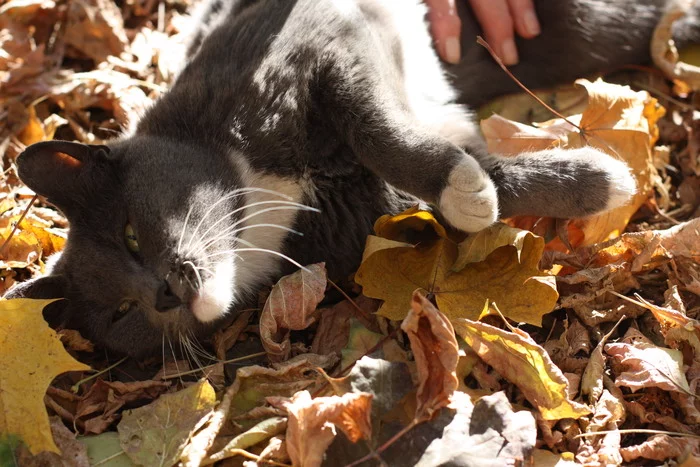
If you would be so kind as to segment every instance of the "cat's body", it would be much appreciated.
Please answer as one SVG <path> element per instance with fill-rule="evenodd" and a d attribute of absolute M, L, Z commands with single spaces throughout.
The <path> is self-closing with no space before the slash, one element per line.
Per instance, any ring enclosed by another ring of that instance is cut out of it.
<path fill-rule="evenodd" d="M 482 229 L 501 216 L 524 214 L 577 218 L 624 203 L 636 188 L 625 165 L 591 148 L 574 151 L 553 150 L 505 160 L 488 155 L 467 109 L 453 102 L 471 103 L 512 89 L 472 43 L 471 18 L 465 11 L 464 63 L 449 70 L 460 95 L 450 84 L 432 48 L 423 19 L 424 7 L 401 0 L 215 0 L 204 13 L 200 31 L 195 34 L 188 63 L 171 89 L 142 118 L 133 134 L 102 148 L 59 142 L 41 143 L 28 149 L 18 160 L 21 179 L 64 211 L 72 226 L 66 248 L 48 276 L 15 289 L 12 296 L 67 297 L 54 306 L 54 318 L 77 328 L 109 348 L 137 356 L 161 348 L 164 333 L 172 337 L 206 332 L 283 272 L 286 255 L 302 265 L 325 260 L 332 276 L 345 276 L 357 267 L 365 241 L 377 216 L 402 210 L 421 199 L 435 204 L 447 222 L 467 232 Z M 542 2 L 554 10 L 539 10 L 544 30 L 539 48 L 531 54 L 522 44 L 522 75 L 533 86 L 576 77 L 607 65 L 641 61 L 662 1 L 638 4 L 627 0 Z M 552 56 L 567 37 L 574 53 L 582 54 L 587 44 L 614 44 L 602 51 L 571 59 L 568 69 L 547 69 L 544 79 L 536 80 L 529 55 L 545 64 L 562 60 Z M 577 29 L 573 12 L 614 4 L 631 33 L 590 34 L 601 22 L 608 29 L 614 21 L 595 16 Z M 645 12 L 644 16 L 623 18 L 623 11 Z M 567 12 L 566 27 L 555 24 Z"/>

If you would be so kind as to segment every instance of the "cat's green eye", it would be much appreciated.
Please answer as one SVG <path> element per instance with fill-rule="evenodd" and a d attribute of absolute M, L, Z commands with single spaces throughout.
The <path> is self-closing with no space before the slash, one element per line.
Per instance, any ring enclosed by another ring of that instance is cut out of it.
<path fill-rule="evenodd" d="M 126 247 L 133 253 L 139 253 L 139 246 L 137 237 L 131 225 L 127 224 L 125 228 L 125 234 L 124 232 Z"/>

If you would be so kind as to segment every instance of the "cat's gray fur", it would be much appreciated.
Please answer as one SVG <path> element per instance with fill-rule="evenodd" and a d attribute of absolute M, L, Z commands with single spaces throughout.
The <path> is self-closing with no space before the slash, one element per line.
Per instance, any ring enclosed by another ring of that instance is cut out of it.
<path fill-rule="evenodd" d="M 473 42 L 477 25 L 464 7 L 463 63 L 446 68 L 452 87 L 431 47 L 422 7 L 405 0 L 213 0 L 205 10 L 190 47 L 190 59 L 173 86 L 141 119 L 134 133 L 104 147 L 52 141 L 32 146 L 17 160 L 22 181 L 63 210 L 71 225 L 67 246 L 46 277 L 15 287 L 9 296 L 67 297 L 51 306 L 50 320 L 75 327 L 107 348 L 138 356 L 161 348 L 164 332 L 171 338 L 207 332 L 255 296 L 256 290 L 278 278 L 288 264 L 274 253 L 284 253 L 302 265 L 325 260 L 333 277 L 348 275 L 358 266 L 366 236 L 379 215 L 401 211 L 421 199 L 436 205 L 447 222 L 465 231 L 479 230 L 501 217 L 524 214 L 559 217 L 583 217 L 626 202 L 636 187 L 625 165 L 593 149 L 547 151 L 505 159 L 488 154 L 466 107 L 513 89 L 513 84 Z M 646 60 L 650 35 L 665 2 L 629 0 L 537 0 L 543 34 L 535 40 L 519 43 L 522 63 L 512 69 L 532 87 L 573 79 L 594 71 Z M 131 254 L 123 237 L 126 223 L 133 225 L 141 251 Z M 677 32 L 686 39 L 695 39 L 696 30 L 681 27 Z M 250 251 L 255 246 L 274 252 Z"/>

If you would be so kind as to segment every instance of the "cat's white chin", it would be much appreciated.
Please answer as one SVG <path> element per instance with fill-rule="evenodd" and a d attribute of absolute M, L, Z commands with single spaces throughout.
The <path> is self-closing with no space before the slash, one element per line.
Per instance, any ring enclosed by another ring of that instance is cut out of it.
<path fill-rule="evenodd" d="M 233 261 L 223 261 L 216 266 L 213 276 L 203 282 L 203 285 L 196 296 L 193 300 L 191 306 L 191 310 L 197 320 L 203 323 L 210 322 L 220 318 L 224 316 L 232 305 L 234 300 L 233 290 L 234 268 Z"/>

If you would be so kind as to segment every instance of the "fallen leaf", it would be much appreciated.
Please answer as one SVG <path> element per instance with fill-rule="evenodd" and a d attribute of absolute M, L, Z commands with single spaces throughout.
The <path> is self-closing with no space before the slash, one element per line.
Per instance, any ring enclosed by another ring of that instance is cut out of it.
<path fill-rule="evenodd" d="M 238 455 L 240 451 L 255 445 L 274 436 L 285 432 L 287 428 L 287 419 L 282 417 L 274 417 L 262 421 L 243 433 L 235 437 L 225 445 L 222 449 L 208 457 L 205 461 L 204 465 L 220 461 L 224 459 Z"/>
<path fill-rule="evenodd" d="M 66 43 L 93 60 L 98 64 L 105 60 L 110 55 L 118 56 L 128 48 L 129 42 L 127 38 L 121 13 L 117 5 L 107 0 L 89 0 L 69 4 L 66 18 L 65 35 L 63 39 Z"/>
<path fill-rule="evenodd" d="M 455 393 L 449 408 L 456 409 L 455 417 L 444 429 L 442 436 L 431 442 L 416 467 L 428 467 L 440 465 L 461 465 L 473 467 L 485 467 L 497 465 L 516 465 L 531 456 L 535 446 L 537 431 L 535 420 L 531 413 L 525 410 L 514 412 L 512 406 L 503 392 L 480 398 L 474 405 L 464 393 Z"/>
<path fill-rule="evenodd" d="M 627 386 L 633 391 L 649 387 L 658 387 L 666 391 L 681 392 L 692 394 L 689 385 L 683 372 L 683 359 L 680 351 L 656 346 L 645 342 L 635 342 L 634 344 L 620 343 L 606 344 L 605 349 L 606 353 L 614 358 L 627 370 L 618 375 L 614 382 L 618 386 Z"/>
<path fill-rule="evenodd" d="M 464 319 L 452 321 L 456 331 L 479 356 L 505 378 L 519 388 L 527 400 L 538 409 L 544 420 L 556 420 L 564 418 L 579 418 L 591 412 L 587 407 L 568 398 L 568 382 L 562 373 L 551 361 L 545 350 L 536 343 L 525 333 L 507 332 L 489 325 Z"/>
<path fill-rule="evenodd" d="M 316 308 L 324 297 L 327 282 L 326 271 L 324 263 L 317 263 L 284 277 L 273 287 L 263 309 L 260 319 L 260 334 L 263 346 L 272 361 L 283 361 L 289 358 L 291 350 L 291 344 L 289 340 L 290 330 L 304 330 L 317 320 Z"/>
<path fill-rule="evenodd" d="M 417 403 L 415 419 L 421 421 L 429 420 L 435 413 L 448 404 L 451 396 L 458 387 L 456 372 L 458 357 L 458 346 L 453 327 L 448 319 L 434 307 L 435 306 L 418 291 L 414 291 L 410 309 L 400 328 L 406 333 L 409 339 L 416 363 L 418 376 Z"/>
<path fill-rule="evenodd" d="M 119 435 L 117 432 L 105 432 L 99 435 L 79 437 L 80 440 L 87 448 L 89 460 L 89 465 L 93 466 L 100 465 L 104 465 L 110 467 L 131 467 L 135 465 L 123 450 L 120 444 Z"/>
<path fill-rule="evenodd" d="M 52 416 L 50 419 L 50 427 L 53 438 L 60 450 L 61 454 L 45 451 L 33 456 L 29 452 L 23 445 L 16 452 L 17 456 L 14 460 L 15 462 L 2 463 L 0 458 L 0 465 L 20 465 L 26 467 L 41 467 L 45 466 L 74 467 L 88 467 L 91 465 L 88 457 L 87 448 L 80 440 L 76 439 L 76 434 L 71 431 L 66 427 L 58 416 Z"/>
<path fill-rule="evenodd" d="M 357 442 L 360 438 L 370 439 L 371 435 L 370 415 L 372 395 L 364 393 L 348 393 L 341 396 L 319 397 L 312 399 L 308 391 L 300 391 L 291 398 L 291 400 L 282 404 L 287 409 L 289 416 L 286 438 L 287 442 L 287 450 L 293 464 L 311 467 L 320 466 L 323 460 L 323 455 L 335 436 L 335 427 L 339 428 L 353 442 Z"/>
<path fill-rule="evenodd" d="M 542 252 L 543 242 L 535 236 L 524 234 L 522 239 L 515 235 L 513 240 L 520 248 L 509 244 L 495 249 L 489 253 L 483 261 L 467 264 L 458 271 L 454 271 L 457 258 L 457 245 L 452 241 L 430 213 L 413 208 L 393 218 L 382 217 L 374 229 L 379 234 L 391 235 L 389 240 L 393 241 L 410 239 L 419 242 L 414 245 L 390 244 L 388 248 L 379 249 L 373 248 L 373 253 L 366 256 L 355 276 L 356 282 L 363 286 L 364 295 L 385 300 L 377 313 L 392 320 L 401 320 L 405 317 L 413 291 L 419 289 L 435 294 L 438 307 L 450 320 L 463 317 L 477 319 L 481 313 L 485 302 L 495 301 L 503 314 L 516 321 L 540 325 L 542 315 L 551 311 L 554 307 L 558 296 L 554 277 L 545 275 L 537 268 Z M 504 240 L 493 239 L 492 246 Z M 373 245 L 371 236 L 368 245 Z"/>
<path fill-rule="evenodd" d="M 588 104 L 581 115 L 567 118 L 584 130 L 584 136 L 561 119 L 540 124 L 538 128 L 507 122 L 495 115 L 481 123 L 490 151 L 506 155 L 514 155 L 535 150 L 542 150 L 555 146 L 573 149 L 585 146 L 591 146 L 626 162 L 635 176 L 639 193 L 626 205 L 601 214 L 573 221 L 571 226 L 584 235 L 574 246 L 594 244 L 622 233 L 630 218 L 651 194 L 653 174 L 657 173 L 653 165 L 652 146 L 658 134 L 656 122 L 665 112 L 646 91 L 636 92 L 625 86 L 614 85 L 598 80 L 592 83 L 586 80 L 576 81 L 588 93 Z M 514 220 L 515 226 L 522 226 L 518 220 Z"/>
<path fill-rule="evenodd" d="M 691 455 L 694 450 L 697 457 L 697 452 L 700 447 L 700 440 L 689 438 L 675 437 L 664 434 L 658 434 L 652 436 L 646 441 L 638 445 L 621 448 L 620 452 L 625 462 L 629 463 L 641 458 L 662 462 L 671 459 L 676 459 Z"/>
<path fill-rule="evenodd" d="M 0 346 L 3 350 L 0 360 L 0 380 L 2 384 L 0 397 L 0 435 L 17 435 L 28 447 L 32 455 L 45 451 L 60 453 L 52 438 L 48 416 L 43 402 L 46 391 L 50 383 L 57 375 L 69 371 L 87 371 L 90 367 L 75 360 L 65 351 L 55 332 L 49 328 L 42 316 L 42 309 L 54 300 L 13 299 L 0 301 Z"/>
<path fill-rule="evenodd" d="M 77 404 L 75 418 L 83 424 L 85 433 L 92 434 L 97 434 L 101 433 L 111 426 L 119 417 L 119 410 L 127 404 L 141 402 L 149 402 L 155 399 L 168 388 L 169 383 L 162 381 L 138 381 L 130 382 L 106 381 L 100 378 L 93 383 L 88 391 Z"/>
<path fill-rule="evenodd" d="M 185 443 L 199 421 L 211 411 L 217 401 L 214 390 L 206 380 L 201 381 L 175 393 L 165 394 L 149 405 L 124 412 L 118 427 L 121 445 L 124 451 L 135 463 L 142 465 L 174 465 L 179 458 Z"/>

